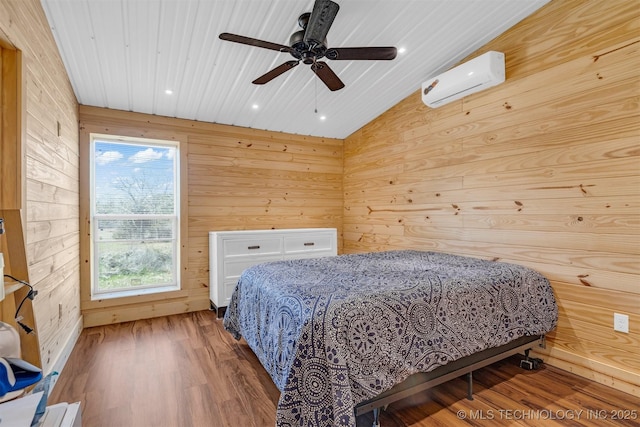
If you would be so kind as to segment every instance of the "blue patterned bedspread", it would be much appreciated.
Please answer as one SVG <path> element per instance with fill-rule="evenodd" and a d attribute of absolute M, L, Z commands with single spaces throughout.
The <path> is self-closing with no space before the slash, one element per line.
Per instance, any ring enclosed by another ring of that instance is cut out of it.
<path fill-rule="evenodd" d="M 447 363 L 485 349 L 499 346 L 521 336 L 547 333 L 555 327 L 557 320 L 557 307 L 549 281 L 533 270 L 517 265 L 433 252 L 409 251 L 384 252 L 273 262 L 255 266 L 243 271 L 224 318 L 224 327 L 237 338 L 244 337 L 281 392 L 277 410 L 277 426 L 356 426 L 354 408 L 359 403 L 374 397 L 417 372 L 427 372 Z"/>

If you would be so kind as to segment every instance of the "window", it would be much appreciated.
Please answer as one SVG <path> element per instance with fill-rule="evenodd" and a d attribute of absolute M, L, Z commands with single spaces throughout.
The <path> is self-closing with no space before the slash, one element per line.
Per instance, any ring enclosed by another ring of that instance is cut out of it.
<path fill-rule="evenodd" d="M 179 167 L 179 146 L 176 142 L 133 138 L 116 138 L 109 136 L 91 135 L 91 256 L 92 298 L 99 298 L 137 295 L 155 292 L 176 290 L 180 288 L 180 268 Z"/>

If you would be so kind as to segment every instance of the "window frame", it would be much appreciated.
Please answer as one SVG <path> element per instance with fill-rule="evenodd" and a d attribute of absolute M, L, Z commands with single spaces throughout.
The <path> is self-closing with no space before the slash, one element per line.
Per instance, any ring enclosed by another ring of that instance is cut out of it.
<path fill-rule="evenodd" d="M 26 116 L 24 100 L 26 99 L 23 61 L 22 52 L 6 39 L 4 33 L 0 32 L 0 177 L 2 181 L 0 188 L 0 208 L 5 209 L 24 209 L 26 199 L 26 167 L 25 145 L 26 128 L 24 120 Z"/>
<path fill-rule="evenodd" d="M 89 133 L 89 186 L 88 190 L 89 236 L 89 292 L 91 301 L 97 301 L 162 293 L 181 291 L 183 284 L 182 274 L 184 261 L 181 252 L 183 236 L 182 217 L 182 200 L 184 188 L 182 167 L 182 151 L 180 141 L 163 139 L 145 138 L 95 133 Z M 141 149 L 151 147 L 170 147 L 175 148 L 174 165 L 174 214 L 114 214 L 96 214 L 95 176 L 95 147 L 96 141 L 118 144 L 140 145 Z M 102 290 L 97 289 L 98 281 L 98 270 L 99 252 L 96 247 L 96 239 L 99 234 L 97 228 L 100 220 L 109 219 L 130 219 L 133 218 L 156 219 L 172 219 L 175 237 L 172 252 L 174 284 L 150 285 L 118 289 Z"/>

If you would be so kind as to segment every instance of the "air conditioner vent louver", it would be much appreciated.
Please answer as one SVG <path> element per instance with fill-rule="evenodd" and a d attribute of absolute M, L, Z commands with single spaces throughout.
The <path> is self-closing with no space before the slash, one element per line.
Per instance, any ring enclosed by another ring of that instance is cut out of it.
<path fill-rule="evenodd" d="M 469 95 L 486 89 L 504 82 L 505 78 L 505 55 L 500 52 L 490 51 L 439 75 L 429 79 L 422 84 L 422 100 L 427 106 L 435 108 Z"/>

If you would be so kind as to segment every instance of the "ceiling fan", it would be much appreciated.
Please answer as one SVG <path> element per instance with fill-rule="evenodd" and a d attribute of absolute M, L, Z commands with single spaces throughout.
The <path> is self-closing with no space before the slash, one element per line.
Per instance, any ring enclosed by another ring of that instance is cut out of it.
<path fill-rule="evenodd" d="M 298 23 L 302 30 L 296 32 L 290 36 L 289 46 L 225 32 L 219 35 L 219 39 L 282 52 L 288 52 L 295 58 L 280 65 L 254 80 L 253 84 L 261 85 L 266 83 L 298 65 L 300 61 L 311 66 L 312 71 L 320 78 L 331 91 L 342 89 L 345 85 L 331 69 L 328 64 L 320 59 L 325 58 L 332 60 L 391 60 L 395 58 L 397 51 L 395 47 L 344 47 L 328 48 L 326 36 L 339 10 L 339 5 L 331 0 L 316 0 L 311 13 L 303 13 L 298 19 Z"/>

